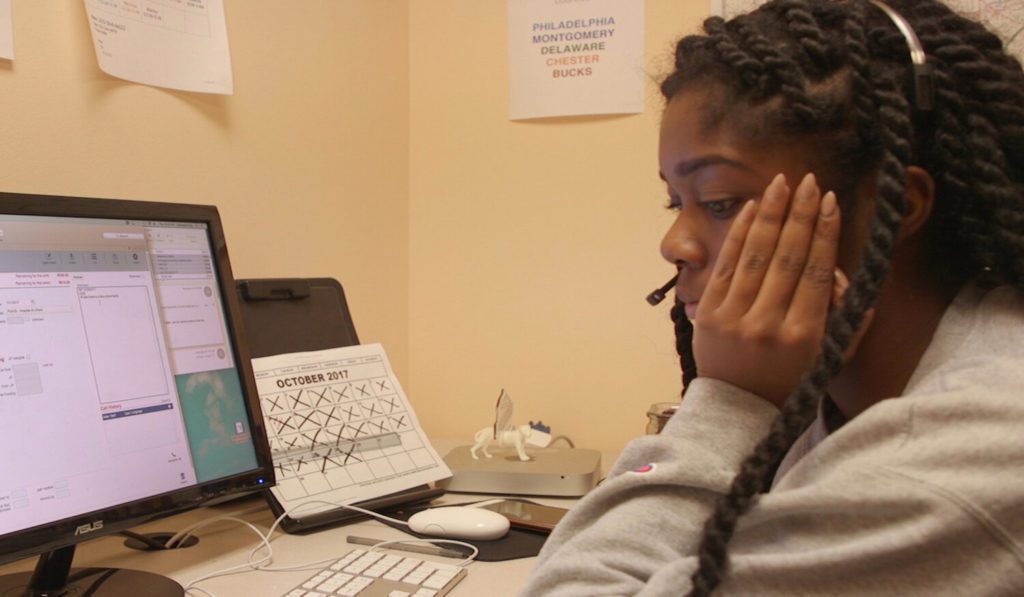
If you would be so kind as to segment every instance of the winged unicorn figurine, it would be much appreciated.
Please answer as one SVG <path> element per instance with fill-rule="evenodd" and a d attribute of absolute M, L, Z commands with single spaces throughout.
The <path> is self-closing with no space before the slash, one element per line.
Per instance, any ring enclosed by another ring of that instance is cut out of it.
<path fill-rule="evenodd" d="M 512 424 L 513 408 L 512 399 L 506 391 L 502 389 L 496 404 L 496 415 L 494 425 L 482 429 L 474 435 L 474 444 L 470 451 L 473 459 L 478 459 L 477 451 L 481 450 L 486 458 L 493 458 L 488 449 L 490 443 L 496 441 L 498 446 L 503 447 L 514 446 L 520 461 L 529 461 L 530 457 L 526 454 L 525 446 L 532 433 L 532 428 L 528 425 L 515 426 Z"/>

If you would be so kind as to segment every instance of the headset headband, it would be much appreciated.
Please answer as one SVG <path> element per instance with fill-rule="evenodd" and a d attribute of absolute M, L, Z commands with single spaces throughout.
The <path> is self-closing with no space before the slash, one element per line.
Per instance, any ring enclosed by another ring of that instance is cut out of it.
<path fill-rule="evenodd" d="M 910 24 L 902 15 L 887 4 L 879 0 L 868 0 L 871 4 L 882 10 L 895 25 L 903 36 L 910 50 L 910 56 L 913 68 L 913 79 L 914 103 L 916 108 L 923 111 L 931 110 L 934 105 L 934 83 L 932 66 L 927 63 L 927 57 L 922 44 Z"/>

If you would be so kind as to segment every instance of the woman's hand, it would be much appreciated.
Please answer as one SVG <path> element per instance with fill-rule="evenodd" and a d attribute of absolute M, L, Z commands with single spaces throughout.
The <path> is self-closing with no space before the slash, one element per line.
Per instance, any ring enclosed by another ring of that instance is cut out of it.
<path fill-rule="evenodd" d="M 835 274 L 840 226 L 840 213 L 834 193 L 821 194 L 814 176 L 808 173 L 791 197 L 784 175 L 779 174 L 768 186 L 761 200 L 748 202 L 735 219 L 725 239 L 712 273 L 699 303 L 694 323 L 693 351 L 701 376 L 723 380 L 760 396 L 779 407 L 797 385 L 802 374 L 812 366 L 824 333 L 828 310 L 835 293 L 845 291 Z"/>

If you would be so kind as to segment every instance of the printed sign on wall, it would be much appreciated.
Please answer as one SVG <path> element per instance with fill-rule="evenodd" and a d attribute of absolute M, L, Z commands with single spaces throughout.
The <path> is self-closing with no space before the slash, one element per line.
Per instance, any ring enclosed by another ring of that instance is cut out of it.
<path fill-rule="evenodd" d="M 149 0 L 142 2 L 111 0 L 84 0 L 85 6 L 100 69 L 110 75 L 138 83 L 188 91 L 229 95 L 234 93 L 223 0 Z"/>
<path fill-rule="evenodd" d="M 0 0 L 0 58 L 10 60 L 14 60 L 14 53 L 11 0 Z"/>
<path fill-rule="evenodd" d="M 508 23 L 510 114 L 511 120 L 558 116 L 604 114 L 639 113 L 644 109 L 643 29 L 644 5 L 643 0 L 508 0 Z"/>

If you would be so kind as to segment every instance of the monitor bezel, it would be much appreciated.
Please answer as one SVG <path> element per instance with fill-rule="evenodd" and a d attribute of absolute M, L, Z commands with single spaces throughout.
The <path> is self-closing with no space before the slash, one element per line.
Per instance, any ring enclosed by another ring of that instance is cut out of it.
<path fill-rule="evenodd" d="M 87 197 L 0 192 L 0 215 L 40 216 L 201 223 L 206 224 L 228 332 L 243 391 L 257 463 L 253 470 L 75 516 L 0 536 L 0 565 L 126 530 L 137 525 L 199 507 L 234 494 L 246 493 L 272 486 L 275 480 L 271 453 L 254 377 L 224 232 L 218 209 L 209 205 Z"/>

